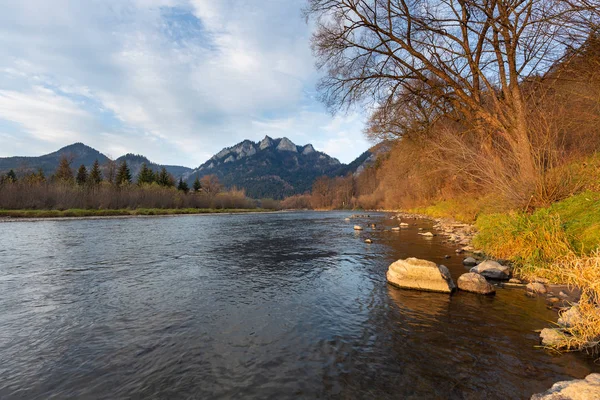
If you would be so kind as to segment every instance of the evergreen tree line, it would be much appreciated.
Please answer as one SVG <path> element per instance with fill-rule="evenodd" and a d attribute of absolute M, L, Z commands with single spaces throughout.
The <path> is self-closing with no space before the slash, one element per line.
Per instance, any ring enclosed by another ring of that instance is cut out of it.
<path fill-rule="evenodd" d="M 191 187 L 181 178 L 177 180 L 163 168 L 156 172 L 144 164 L 134 179 L 126 160 L 117 165 L 101 167 L 97 160 L 90 169 L 82 165 L 74 172 L 68 159 L 62 158 L 55 172 L 47 178 L 42 170 L 19 175 L 12 170 L 0 176 L 0 209 L 66 209 L 77 208 L 86 209 L 189 208 L 216 208 L 220 209 L 241 208 L 257 208 L 261 203 L 247 198 L 244 191 L 234 189 L 225 191 L 215 175 L 196 177 Z"/>
<path fill-rule="evenodd" d="M 22 178 L 24 183 L 51 183 L 74 184 L 83 187 L 94 187 L 105 182 L 120 187 L 124 187 L 135 184 L 129 166 L 124 159 L 115 170 L 114 164 L 110 164 L 104 169 L 108 172 L 105 177 L 97 159 L 90 170 L 84 164 L 80 165 L 75 175 L 71 167 L 71 161 L 66 157 L 62 157 L 55 172 L 48 180 L 41 168 L 37 172 L 25 174 Z M 191 189 L 181 176 L 176 186 L 176 179 L 163 167 L 156 172 L 143 163 L 140 171 L 135 179 L 135 183 L 139 186 L 156 184 L 165 187 L 176 187 L 187 194 Z M 11 169 L 8 173 L 0 176 L 0 184 L 19 182 L 16 172 Z M 211 176 L 204 178 L 207 187 L 215 188 L 220 185 L 216 177 Z M 204 185 L 197 175 L 191 188 L 195 192 L 200 192 Z"/>

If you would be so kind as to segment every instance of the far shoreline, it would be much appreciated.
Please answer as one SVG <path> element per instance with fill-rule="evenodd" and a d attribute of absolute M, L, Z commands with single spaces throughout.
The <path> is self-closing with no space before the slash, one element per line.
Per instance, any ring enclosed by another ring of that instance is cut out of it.
<path fill-rule="evenodd" d="M 0 210 L 0 223 L 20 222 L 56 221 L 79 220 L 93 220 L 112 219 L 164 217 L 186 216 L 197 215 L 227 215 L 242 214 L 265 213 L 275 213 L 282 212 L 278 210 L 256 209 L 131 209 L 97 210 L 70 209 L 66 210 Z"/>

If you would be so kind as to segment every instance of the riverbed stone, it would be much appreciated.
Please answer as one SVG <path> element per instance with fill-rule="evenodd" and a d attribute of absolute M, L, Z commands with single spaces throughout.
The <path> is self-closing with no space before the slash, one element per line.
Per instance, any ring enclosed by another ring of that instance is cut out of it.
<path fill-rule="evenodd" d="M 555 347 L 560 348 L 565 341 L 566 335 L 562 330 L 555 328 L 543 328 L 540 333 L 540 337 L 541 341 L 544 346 Z"/>
<path fill-rule="evenodd" d="M 547 299 L 547 300 L 550 304 L 554 304 L 560 302 L 560 299 L 558 297 L 552 296 Z"/>
<path fill-rule="evenodd" d="M 600 399 L 600 373 L 594 373 L 589 375 L 584 379 L 571 380 L 567 381 L 561 381 L 554 384 L 550 389 L 543 393 L 535 394 L 531 397 L 531 400 L 596 400 Z"/>
<path fill-rule="evenodd" d="M 458 289 L 469 292 L 487 295 L 494 294 L 495 290 L 493 286 L 480 274 L 474 273 L 469 272 L 462 275 L 458 278 L 457 283 Z"/>
<path fill-rule="evenodd" d="M 487 278 L 501 280 L 508 280 L 510 277 L 510 268 L 502 265 L 495 261 L 490 260 L 486 260 L 471 269 L 470 272 L 478 273 L 482 275 Z"/>
<path fill-rule="evenodd" d="M 537 282 L 531 282 L 526 286 L 526 290 L 530 292 L 541 294 L 546 294 L 547 290 L 544 284 Z"/>
<path fill-rule="evenodd" d="M 579 310 L 578 306 L 573 306 L 567 310 L 562 313 L 557 322 L 561 326 L 567 328 L 572 327 L 581 323 L 582 321 L 582 316 Z"/>
<path fill-rule="evenodd" d="M 365 242 L 367 244 L 371 244 L 373 243 L 372 239 L 365 239 L 364 243 Z"/>
<path fill-rule="evenodd" d="M 475 258 L 471 257 L 468 257 L 463 260 L 463 265 L 468 266 L 473 266 L 477 265 L 477 261 Z"/>
<path fill-rule="evenodd" d="M 357 225 L 355 225 L 354 228 L 354 230 L 363 230 L 363 228 L 361 226 Z"/>
<path fill-rule="evenodd" d="M 388 283 L 401 288 L 436 292 L 449 293 L 453 292 L 456 287 L 452 279 L 448 268 L 442 265 L 438 265 L 430 261 L 414 258 L 409 258 L 404 260 L 400 259 L 389 266 L 386 276 Z"/>

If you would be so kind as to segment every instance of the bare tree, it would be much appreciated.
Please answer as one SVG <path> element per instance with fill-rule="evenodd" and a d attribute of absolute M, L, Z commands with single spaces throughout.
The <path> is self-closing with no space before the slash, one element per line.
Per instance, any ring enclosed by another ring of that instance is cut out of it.
<path fill-rule="evenodd" d="M 309 0 L 307 15 L 315 20 L 317 28 L 313 38 L 313 50 L 318 60 L 318 66 L 328 71 L 320 86 L 324 101 L 334 110 L 369 100 L 382 109 L 389 107 L 419 111 L 417 121 L 427 123 L 441 116 L 450 116 L 465 122 L 505 150 L 514 158 L 514 173 L 529 191 L 535 186 L 536 166 L 532 144 L 528 135 L 528 122 L 523 82 L 541 74 L 564 55 L 567 47 L 577 48 L 598 25 L 600 0 Z M 410 127 L 395 122 L 400 134 Z"/>
<path fill-rule="evenodd" d="M 204 191 L 211 196 L 215 196 L 223 190 L 223 187 L 219 180 L 217 176 L 213 174 L 204 176 L 200 180 L 201 186 Z"/>

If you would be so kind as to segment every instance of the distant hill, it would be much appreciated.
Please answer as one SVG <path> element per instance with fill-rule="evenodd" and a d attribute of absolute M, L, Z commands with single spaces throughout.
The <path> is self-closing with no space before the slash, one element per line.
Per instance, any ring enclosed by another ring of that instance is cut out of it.
<path fill-rule="evenodd" d="M 72 161 L 71 166 L 75 173 L 79 166 L 83 164 L 89 169 L 97 159 L 101 165 L 105 165 L 110 159 L 100 152 L 82 143 L 75 143 L 49 154 L 36 157 L 12 157 L 0 158 L 0 173 L 5 173 L 11 169 L 15 170 L 19 175 L 36 171 L 41 168 L 45 175 L 49 176 L 53 174 L 58 166 L 60 159 L 64 156 Z M 163 165 L 153 163 L 143 156 L 130 154 L 117 158 L 117 164 L 125 159 L 130 167 L 131 173 L 135 177 L 139 171 L 143 162 L 146 162 L 149 167 L 158 171 Z M 186 167 L 165 165 L 166 170 L 177 178 L 190 173 L 191 169 Z"/>
<path fill-rule="evenodd" d="M 155 171 L 160 171 L 164 166 L 168 172 L 176 178 L 178 179 L 181 177 L 186 178 L 192 170 L 191 168 L 181 166 L 165 165 L 157 164 L 150 161 L 144 156 L 129 153 L 116 159 L 116 163 L 119 164 L 124 160 L 126 161 L 130 169 L 132 176 L 135 177 L 139 174 L 142 164 L 145 163 L 151 169 Z"/>
<path fill-rule="evenodd" d="M 274 139 L 267 136 L 261 141 L 256 143 L 246 139 L 234 146 L 223 149 L 206 162 L 190 173 L 188 180 L 191 184 L 197 174 L 200 177 L 214 173 L 227 188 L 236 187 L 245 189 L 248 196 L 255 198 L 271 198 L 280 199 L 291 195 L 304 193 L 310 190 L 315 179 L 321 176 L 338 176 L 353 173 L 370 157 L 372 153 L 366 152 L 350 165 L 341 164 L 338 160 L 322 152 L 316 151 L 311 144 L 299 146 L 287 138 Z"/>

